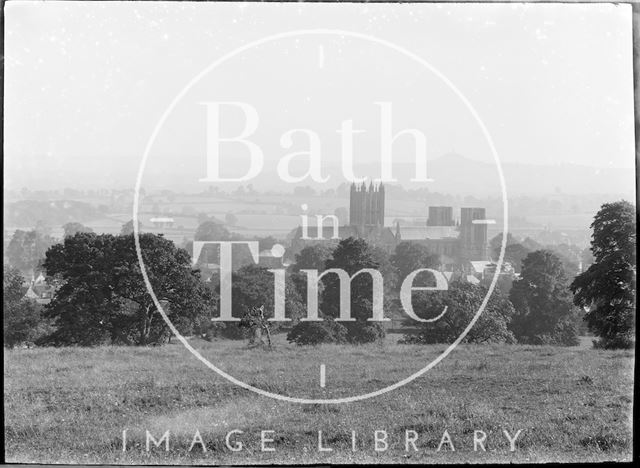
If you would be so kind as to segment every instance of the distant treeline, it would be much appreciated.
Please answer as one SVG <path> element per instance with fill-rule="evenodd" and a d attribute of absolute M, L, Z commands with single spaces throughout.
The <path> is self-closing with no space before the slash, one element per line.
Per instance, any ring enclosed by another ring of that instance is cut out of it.
<path fill-rule="evenodd" d="M 34 226 L 38 223 L 45 225 L 60 225 L 70 222 L 83 222 L 99 217 L 108 212 L 108 207 L 105 205 L 96 206 L 83 202 L 68 200 L 42 201 L 35 200 L 21 200 L 5 205 L 4 222 L 5 226 L 15 226 L 19 227 Z"/>

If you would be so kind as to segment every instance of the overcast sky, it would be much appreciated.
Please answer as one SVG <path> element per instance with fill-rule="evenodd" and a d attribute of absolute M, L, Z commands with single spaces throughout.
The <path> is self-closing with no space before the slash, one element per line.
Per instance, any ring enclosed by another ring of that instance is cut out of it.
<path fill-rule="evenodd" d="M 12 2 L 5 5 L 5 187 L 9 189 L 79 187 L 133 187 L 144 148 L 157 122 L 177 94 L 201 71 L 227 53 L 259 38 L 294 30 L 325 28 L 353 31 L 389 41 L 423 58 L 451 82 L 470 101 L 490 133 L 502 161 L 553 165 L 571 163 L 602 167 L 634 168 L 631 8 L 627 5 L 351 4 L 274 4 L 119 2 Z M 182 177 L 188 183 L 204 176 L 206 145 L 204 101 L 238 101 L 250 103 L 260 114 L 260 127 L 254 138 L 265 150 L 265 167 L 287 153 L 280 144 L 281 133 L 293 128 L 311 128 L 322 137 L 323 163 L 328 167 L 340 162 L 340 142 L 336 132 L 343 120 L 353 119 L 355 127 L 366 130 L 354 148 L 357 163 L 380 161 L 375 127 L 380 116 L 374 101 L 392 101 L 396 128 L 419 128 L 427 135 L 429 158 L 434 159 L 452 151 L 473 159 L 493 161 L 487 142 L 468 110 L 444 82 L 420 64 L 388 48 L 366 40 L 336 35 L 313 34 L 272 41 L 239 54 L 202 78 L 180 101 L 160 132 L 148 163 L 149 177 Z M 398 161 L 412 162 L 411 146 L 405 140 L 394 147 Z M 242 171 L 242 158 L 233 154 L 228 165 Z M 243 121 L 229 117 L 230 132 L 237 131 Z"/>

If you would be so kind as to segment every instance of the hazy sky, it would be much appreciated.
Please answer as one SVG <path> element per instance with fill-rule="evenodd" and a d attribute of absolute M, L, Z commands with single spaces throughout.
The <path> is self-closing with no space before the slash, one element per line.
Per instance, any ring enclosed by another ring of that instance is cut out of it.
<path fill-rule="evenodd" d="M 502 161 L 552 165 L 570 163 L 602 167 L 634 167 L 631 9 L 629 5 L 351 4 L 274 4 L 119 2 L 12 2 L 5 6 L 5 188 L 132 187 L 144 148 L 157 122 L 175 96 L 203 69 L 230 51 L 265 36 L 300 29 L 326 28 L 353 31 L 390 41 L 420 56 L 447 77 L 470 101 L 489 131 Z M 378 112 L 375 101 L 392 101 L 397 127 L 422 128 L 427 135 L 429 159 L 452 151 L 474 159 L 491 161 L 486 140 L 464 106 L 441 80 L 416 62 L 378 44 L 348 37 L 310 35 L 274 41 L 239 55 L 206 76 L 184 96 L 161 131 L 148 165 L 149 177 L 181 178 L 190 183 L 204 176 L 206 143 L 204 101 L 239 101 L 251 103 L 260 113 L 260 127 L 254 137 L 265 149 L 265 167 L 287 153 L 280 145 L 281 133 L 293 128 L 312 128 L 322 137 L 323 165 L 332 166 L 340 160 L 340 143 L 336 131 L 343 120 L 353 119 L 356 127 L 366 129 L 354 151 L 358 163 L 379 161 L 376 131 Z M 411 149 L 406 140 L 396 146 L 399 161 L 412 162 Z M 234 154 L 228 165 L 242 167 L 242 157 Z"/>

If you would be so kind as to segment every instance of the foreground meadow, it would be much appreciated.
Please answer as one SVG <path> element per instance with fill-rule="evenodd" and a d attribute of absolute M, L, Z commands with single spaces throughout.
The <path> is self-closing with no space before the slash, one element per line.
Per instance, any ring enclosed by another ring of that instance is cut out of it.
<path fill-rule="evenodd" d="M 5 457 L 7 462 L 153 464 L 338 463 L 342 462 L 397 463 L 600 461 L 632 459 L 631 419 L 633 386 L 633 351 L 597 351 L 586 345 L 572 348 L 495 345 L 461 345 L 427 374 L 397 390 L 364 401 L 335 405 L 303 405 L 274 400 L 238 387 L 209 370 L 178 343 L 154 348 L 118 347 L 4 350 Z M 193 345 L 216 364 L 246 382 L 268 391 L 303 397 L 333 398 L 376 390 L 406 377 L 444 350 L 444 346 L 396 345 L 397 334 L 381 345 L 299 347 L 288 345 L 280 334 L 274 352 L 247 348 L 243 342 L 194 340 Z M 145 451 L 147 429 L 158 440 L 165 431 L 170 430 L 170 450 L 166 452 L 163 447 Z M 374 431 L 386 431 L 388 450 L 375 451 Z M 485 452 L 472 450 L 475 430 L 486 432 Z M 240 429 L 230 440 L 243 443 L 242 449 L 234 453 L 225 445 L 225 434 Z M 318 379 L 318 363 L 327 363 L 327 385 L 321 389 Z M 512 436 L 521 429 L 514 453 L 502 431 L 506 430 Z M 405 447 L 407 430 L 417 433 L 416 449 Z M 437 452 L 445 429 L 451 437 L 455 452 L 446 444 Z M 275 451 L 261 451 L 261 433 L 269 429 L 267 446 Z M 197 429 L 207 450 L 198 444 L 188 451 Z M 322 444 L 333 451 L 318 451 L 318 431 L 322 431 Z M 127 429 L 127 451 L 122 451 L 122 431 Z M 356 451 L 352 451 L 352 431 L 356 432 Z"/>

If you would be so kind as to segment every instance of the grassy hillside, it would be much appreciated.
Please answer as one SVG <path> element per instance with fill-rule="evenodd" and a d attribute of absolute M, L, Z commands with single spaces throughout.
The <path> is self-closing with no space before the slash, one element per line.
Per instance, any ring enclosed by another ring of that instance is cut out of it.
<path fill-rule="evenodd" d="M 631 416 L 633 384 L 633 353 L 628 351 L 600 351 L 585 347 L 569 348 L 514 346 L 461 346 L 426 375 L 400 389 L 372 399 L 343 405 L 301 405 L 272 400 L 235 386 L 205 368 L 178 343 L 158 348 L 125 348 L 121 347 L 5 350 L 5 429 L 6 461 L 15 462 L 146 463 L 291 463 L 384 462 L 391 463 L 629 460 L 631 455 Z M 331 397 L 361 393 L 389 385 L 414 372 L 446 347 L 394 345 L 395 337 L 382 346 L 300 348 L 286 344 L 279 335 L 277 349 L 270 353 L 255 349 L 248 350 L 242 342 L 193 342 L 194 346 L 236 377 L 264 389 L 296 396 Z M 154 447 L 149 454 L 144 451 L 146 429 L 157 439 L 168 429 L 170 433 L 170 452 Z M 244 449 L 233 453 L 225 446 L 224 435 L 235 428 L 245 432 L 231 440 L 242 441 Z M 373 440 L 376 429 L 388 432 L 388 451 L 375 452 Z M 473 430 L 487 432 L 486 453 L 473 451 Z M 418 432 L 417 451 L 405 451 L 405 433 L 408 429 Z M 261 430 L 274 430 L 268 436 L 276 441 L 266 444 L 275 452 L 261 452 L 260 435 Z M 515 452 L 511 453 L 503 429 L 512 435 L 522 428 Z M 445 443 L 441 452 L 436 451 L 446 429 L 456 449 L 453 453 Z M 208 453 L 198 445 L 188 450 L 197 429 L 201 435 Z M 326 363 L 326 388 L 319 387 L 319 363 Z M 323 432 L 323 445 L 334 449 L 330 452 L 318 452 L 318 429 Z M 122 430 L 128 429 L 128 451 L 122 453 Z M 356 431 L 357 451 L 352 451 L 351 431 Z"/>

